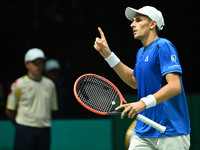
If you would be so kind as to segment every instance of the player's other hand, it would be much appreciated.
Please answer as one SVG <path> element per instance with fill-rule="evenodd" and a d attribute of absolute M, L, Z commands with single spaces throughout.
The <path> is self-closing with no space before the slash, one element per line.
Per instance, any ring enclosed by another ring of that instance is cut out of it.
<path fill-rule="evenodd" d="M 129 103 L 121 105 L 114 110 L 120 111 L 119 110 L 123 108 L 124 108 L 123 112 L 121 114 L 121 119 L 123 119 L 125 114 L 128 114 L 128 118 L 134 118 L 135 114 L 136 115 L 145 109 L 146 107 L 145 103 L 143 101 L 139 101 L 137 102 Z"/>
<path fill-rule="evenodd" d="M 96 39 L 94 43 L 94 48 L 105 58 L 107 58 L 111 53 L 111 51 L 108 45 L 104 34 L 100 27 L 98 27 L 98 28 L 101 38 L 96 37 Z"/>

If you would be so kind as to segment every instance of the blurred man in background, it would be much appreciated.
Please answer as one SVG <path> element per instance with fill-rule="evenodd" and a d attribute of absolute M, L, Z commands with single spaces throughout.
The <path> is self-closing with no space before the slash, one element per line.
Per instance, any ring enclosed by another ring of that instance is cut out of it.
<path fill-rule="evenodd" d="M 42 50 L 34 48 L 27 51 L 24 62 L 27 69 L 27 74 L 17 79 L 11 86 L 7 100 L 6 113 L 10 119 L 16 126 L 14 145 L 14 150 L 50 150 L 50 138 L 51 116 L 51 111 L 58 109 L 57 102 L 55 85 L 52 81 L 42 75 L 44 64 L 46 58 Z"/>
<path fill-rule="evenodd" d="M 45 75 L 49 78 L 55 83 L 57 92 L 57 97 L 59 110 L 54 112 L 53 113 L 53 118 L 67 118 L 71 116 L 71 106 L 70 95 L 70 91 L 67 87 L 65 82 L 66 82 L 64 77 L 62 75 L 62 69 L 60 64 L 58 60 L 54 59 L 50 59 L 46 61 L 44 69 L 45 73 Z"/>

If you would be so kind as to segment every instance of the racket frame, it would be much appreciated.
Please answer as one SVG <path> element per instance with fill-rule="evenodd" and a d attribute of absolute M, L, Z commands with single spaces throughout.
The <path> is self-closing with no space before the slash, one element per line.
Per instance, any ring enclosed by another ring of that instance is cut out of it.
<path fill-rule="evenodd" d="M 85 74 L 81 76 L 75 81 L 73 89 L 74 94 L 78 102 L 87 109 L 92 112 L 97 114 L 104 115 L 111 115 L 111 113 L 105 112 L 101 112 L 93 109 L 88 106 L 81 101 L 76 91 L 77 84 L 78 84 L 81 79 L 87 76 L 96 77 L 100 78 L 109 83 L 116 91 L 119 96 L 120 100 L 120 105 L 124 104 L 122 103 L 127 103 L 120 92 L 118 88 L 111 82 L 105 78 L 101 76 L 94 74 L 88 73 L 90 74 Z M 115 114 L 114 112 L 113 115 Z"/>

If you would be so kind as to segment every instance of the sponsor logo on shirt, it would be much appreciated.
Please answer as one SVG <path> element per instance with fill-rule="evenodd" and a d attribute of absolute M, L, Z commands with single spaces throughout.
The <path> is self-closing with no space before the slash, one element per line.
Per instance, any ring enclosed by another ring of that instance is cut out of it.
<path fill-rule="evenodd" d="M 171 55 L 171 62 L 176 62 L 176 55 Z"/>
<path fill-rule="evenodd" d="M 180 65 L 175 65 L 167 67 L 170 69 L 175 67 L 180 68 L 181 68 Z"/>
<path fill-rule="evenodd" d="M 145 59 L 145 62 L 148 62 L 149 61 L 148 57 L 149 57 L 148 55 Z"/>

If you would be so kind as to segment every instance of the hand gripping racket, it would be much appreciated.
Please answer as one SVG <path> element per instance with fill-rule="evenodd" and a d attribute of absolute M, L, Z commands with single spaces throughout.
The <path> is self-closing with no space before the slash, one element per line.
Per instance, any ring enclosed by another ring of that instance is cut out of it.
<path fill-rule="evenodd" d="M 73 88 L 74 94 L 79 103 L 87 109 L 94 113 L 102 115 L 112 115 L 121 114 L 121 112 L 117 111 L 115 111 L 115 108 L 124 103 L 127 103 L 120 92 L 115 85 L 105 78 L 98 75 L 92 74 L 87 74 L 80 76 L 76 81 Z M 159 124 L 142 115 L 138 114 L 137 114 L 136 118 L 140 120 L 158 130 L 163 133 L 165 132 L 166 128 L 166 127 Z"/>

